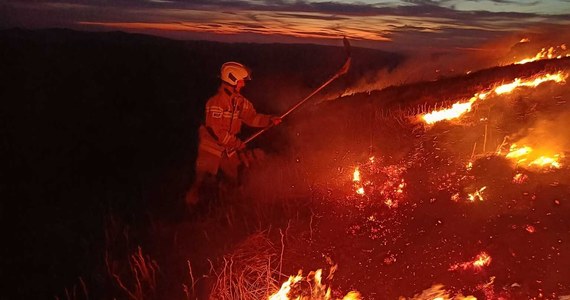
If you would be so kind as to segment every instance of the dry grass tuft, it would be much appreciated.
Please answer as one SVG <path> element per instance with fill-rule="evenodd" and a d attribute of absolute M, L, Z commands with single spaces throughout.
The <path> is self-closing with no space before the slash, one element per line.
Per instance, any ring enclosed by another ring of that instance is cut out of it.
<path fill-rule="evenodd" d="M 107 270 L 110 277 L 114 279 L 116 284 L 128 295 L 129 299 L 136 300 L 151 299 L 156 295 L 157 283 L 157 272 L 159 271 L 159 267 L 156 261 L 152 259 L 147 255 L 143 255 L 141 247 L 138 247 L 138 251 L 131 255 L 128 260 L 129 263 L 127 275 L 125 275 L 123 279 L 120 275 L 120 266 L 118 266 L 117 262 L 113 263 L 110 262 L 108 256 L 105 258 Z"/>
<path fill-rule="evenodd" d="M 234 248 L 234 251 L 224 256 L 220 267 L 216 271 L 212 265 L 211 273 L 216 276 L 216 280 L 210 294 L 210 299 L 229 299 L 250 300 L 267 299 L 271 291 L 279 290 L 278 282 L 274 279 L 272 275 L 278 272 L 280 259 L 274 246 L 263 232 L 259 232 L 252 235 L 246 240 Z"/>

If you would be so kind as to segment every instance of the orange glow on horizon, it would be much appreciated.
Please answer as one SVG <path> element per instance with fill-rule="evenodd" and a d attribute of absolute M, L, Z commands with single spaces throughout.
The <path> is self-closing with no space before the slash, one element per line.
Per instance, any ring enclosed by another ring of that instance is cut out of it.
<path fill-rule="evenodd" d="M 364 40 L 388 42 L 392 40 L 379 34 L 356 29 L 346 29 L 341 33 L 322 27 L 322 24 L 313 23 L 305 21 L 289 26 L 284 26 L 277 24 L 272 24 L 276 21 L 260 21 L 267 24 L 260 26 L 258 21 L 252 22 L 249 20 L 234 21 L 211 23 L 187 22 L 174 22 L 170 23 L 158 22 L 77 22 L 81 25 L 99 26 L 124 30 L 145 31 L 149 30 L 170 31 L 198 33 L 207 33 L 225 35 L 247 34 L 246 33 L 265 35 L 277 35 L 301 38 L 330 39 L 339 39 L 339 36 L 346 35 L 355 40 Z"/>

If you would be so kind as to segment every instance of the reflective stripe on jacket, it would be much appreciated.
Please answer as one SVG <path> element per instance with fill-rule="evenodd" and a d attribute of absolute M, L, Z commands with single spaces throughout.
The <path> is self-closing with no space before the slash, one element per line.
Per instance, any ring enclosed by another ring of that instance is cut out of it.
<path fill-rule="evenodd" d="M 271 116 L 263 114 L 258 114 L 250 101 L 234 90 L 232 86 L 223 83 L 218 90 L 218 92 L 207 101 L 205 109 L 205 126 L 201 127 L 199 132 L 201 141 L 200 147 L 201 149 L 220 156 L 225 149 L 234 147 L 239 139 L 235 136 L 240 132 L 242 123 L 252 127 L 264 127 L 269 125 Z"/>

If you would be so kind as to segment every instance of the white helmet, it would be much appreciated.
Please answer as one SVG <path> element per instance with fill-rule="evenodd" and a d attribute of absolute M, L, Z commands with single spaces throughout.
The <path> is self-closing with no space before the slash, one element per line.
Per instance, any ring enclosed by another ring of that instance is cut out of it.
<path fill-rule="evenodd" d="M 235 62 L 227 62 L 222 65 L 221 70 L 221 80 L 231 85 L 236 85 L 239 80 L 251 80 L 249 69 L 245 66 L 239 63 Z"/>

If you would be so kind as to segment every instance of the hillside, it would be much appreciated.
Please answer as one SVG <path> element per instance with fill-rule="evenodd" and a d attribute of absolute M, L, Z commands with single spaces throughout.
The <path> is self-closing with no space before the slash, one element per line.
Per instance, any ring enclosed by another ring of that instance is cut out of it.
<path fill-rule="evenodd" d="M 146 228 L 149 218 L 172 220 L 184 217 L 182 196 L 193 178 L 197 128 L 202 121 L 204 103 L 217 89 L 219 68 L 223 62 L 234 60 L 248 64 L 254 71 L 253 78 L 244 92 L 260 111 L 271 113 L 282 111 L 333 72 L 344 61 L 344 51 L 340 48 L 311 45 L 284 45 L 228 44 L 199 41 L 186 42 L 120 32 L 92 33 L 58 29 L 33 31 L 15 29 L 0 31 L 0 102 L 3 170 L 2 175 L 2 219 L 8 232 L 8 245 L 2 264 L 16 295 L 52 296 L 75 284 L 79 276 L 95 287 L 104 284 L 95 275 L 101 266 L 105 245 L 105 227 L 110 218 L 116 218 L 135 228 Z M 403 58 L 399 55 L 364 49 L 353 49 L 355 55 L 354 76 L 366 72 L 367 68 L 395 67 Z M 133 235 L 134 240 L 143 239 Z"/>
<path fill-rule="evenodd" d="M 429 81 L 403 83 L 365 92 L 346 92 L 360 90 L 358 84 L 376 79 L 378 73 L 413 72 L 402 55 L 354 48 L 352 70 L 322 94 L 251 145 L 265 150 L 266 155 L 245 169 L 239 186 L 210 182 L 203 192 L 203 202 L 187 213 L 181 199 L 193 176 L 197 126 L 201 123 L 203 103 L 216 88 L 218 67 L 227 60 L 243 61 L 254 69 L 253 78 L 244 92 L 262 112 L 277 113 L 289 107 L 327 79 L 345 58 L 340 46 L 227 44 L 197 41 L 183 42 L 118 32 L 90 33 L 61 30 L 32 31 L 12 30 L 0 32 L 1 125 L 3 158 L 1 217 L 8 236 L 1 258 L 5 281 L 13 287 L 7 298 L 136 299 L 265 299 L 302 268 L 303 272 L 292 293 L 326 300 L 326 288 L 314 281 L 317 269 L 324 268 L 323 283 L 332 288 L 332 297 L 340 299 L 350 291 L 359 291 L 364 299 L 443 299 L 471 295 L 479 299 L 566 298 L 570 293 L 570 250 L 565 239 L 570 231 L 570 179 L 568 175 L 570 95 L 568 83 L 570 58 L 548 59 L 521 65 L 499 66 Z M 426 114 L 446 112 L 453 104 L 464 109 L 455 115 L 428 124 Z"/>

